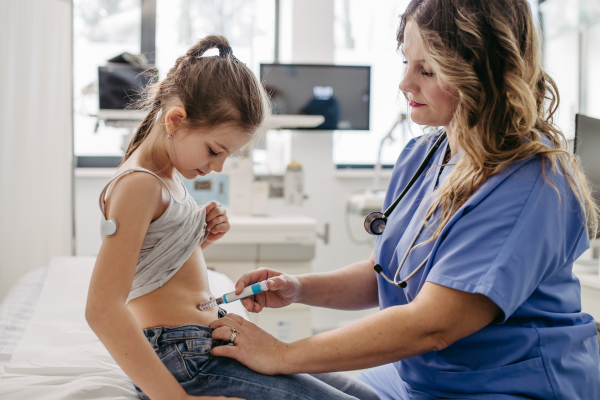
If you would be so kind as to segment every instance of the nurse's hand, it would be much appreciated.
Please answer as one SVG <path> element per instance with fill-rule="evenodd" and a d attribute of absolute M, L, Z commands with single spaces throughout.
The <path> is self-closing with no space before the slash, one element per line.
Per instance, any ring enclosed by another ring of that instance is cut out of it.
<path fill-rule="evenodd" d="M 235 288 L 236 294 L 240 294 L 245 287 L 266 279 L 270 290 L 242 299 L 241 301 L 245 308 L 250 312 L 259 313 L 264 307 L 273 308 L 279 308 L 287 306 L 299 300 L 301 291 L 301 285 L 298 279 L 292 275 L 288 275 L 278 271 L 265 268 L 262 268 L 246 273 L 240 277 L 236 284 Z"/>
<path fill-rule="evenodd" d="M 284 363 L 284 355 L 288 344 L 280 341 L 254 324 L 235 314 L 230 313 L 224 317 L 216 320 L 210 323 L 209 327 L 213 329 L 212 338 L 219 340 L 229 341 L 233 332 L 231 328 L 235 328 L 237 333 L 234 339 L 233 346 L 229 345 L 217 346 L 210 351 L 213 356 L 219 356 L 233 358 L 255 371 L 267 375 L 274 375 L 284 373 L 283 369 Z"/>

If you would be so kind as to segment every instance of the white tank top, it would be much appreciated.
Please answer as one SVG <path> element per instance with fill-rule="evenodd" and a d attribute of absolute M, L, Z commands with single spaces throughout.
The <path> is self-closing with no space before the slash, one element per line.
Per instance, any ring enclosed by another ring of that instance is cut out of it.
<path fill-rule="evenodd" d="M 106 221 L 104 206 L 104 196 L 110 183 L 124 174 L 134 172 L 146 172 L 156 177 L 166 186 L 171 198 L 167 209 L 159 218 L 151 222 L 148 229 L 142 245 L 131 290 L 126 302 L 156 290 L 169 280 L 187 260 L 197 245 L 205 240 L 210 232 L 206 231 L 206 209 L 197 205 L 184 186 L 185 198 L 181 201 L 175 199 L 166 183 L 156 174 L 146 169 L 140 168 L 130 168 L 112 178 L 102 191 L 100 195 L 100 207 L 102 214 L 102 222 Z"/>

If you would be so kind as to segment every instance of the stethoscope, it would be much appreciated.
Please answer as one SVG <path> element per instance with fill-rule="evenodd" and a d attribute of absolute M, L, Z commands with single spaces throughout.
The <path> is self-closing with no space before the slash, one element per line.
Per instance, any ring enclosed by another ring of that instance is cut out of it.
<path fill-rule="evenodd" d="M 376 235 L 381 235 L 386 227 L 387 219 L 396 207 L 425 169 L 433 156 L 443 141 L 446 137 L 445 129 L 440 135 L 405 188 L 389 207 L 383 213 L 379 212 L 370 213 L 366 218 L 364 222 L 365 229 L 369 234 Z M 388 282 L 404 289 L 407 285 L 407 281 L 415 275 L 427 262 L 431 254 L 429 254 L 421 264 L 407 277 L 403 280 L 397 281 L 400 271 L 404 263 L 427 221 L 423 221 L 420 226 L 397 269 L 396 273 L 393 280 L 389 279 L 383 271 L 383 269 L 379 264 L 375 264 L 373 269 Z"/>

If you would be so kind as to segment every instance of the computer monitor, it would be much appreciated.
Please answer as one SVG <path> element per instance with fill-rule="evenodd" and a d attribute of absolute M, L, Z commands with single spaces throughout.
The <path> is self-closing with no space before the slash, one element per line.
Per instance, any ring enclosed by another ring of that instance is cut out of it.
<path fill-rule="evenodd" d="M 593 195 L 597 203 L 600 204 L 600 119 L 593 118 L 580 114 L 576 114 L 576 119 L 574 149 L 574 153 L 579 156 L 584 173 L 592 185 Z"/>
<path fill-rule="evenodd" d="M 136 102 L 139 98 L 140 93 L 143 88 L 152 81 L 156 72 L 154 69 L 143 70 L 128 64 L 112 63 L 108 65 L 98 67 L 99 97 L 99 109 L 104 110 L 123 110 Z"/>
<path fill-rule="evenodd" d="M 296 115 L 321 115 L 325 117 L 325 121 L 320 125 L 314 128 L 301 128 L 305 129 L 332 130 L 369 130 L 370 86 L 370 66 L 323 65 L 304 64 L 260 64 L 260 77 L 271 98 L 273 109 L 273 114 Z"/>

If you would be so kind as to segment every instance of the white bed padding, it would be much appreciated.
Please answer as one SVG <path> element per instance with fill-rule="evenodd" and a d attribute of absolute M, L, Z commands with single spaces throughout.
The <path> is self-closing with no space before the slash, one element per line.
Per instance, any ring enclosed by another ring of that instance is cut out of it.
<path fill-rule="evenodd" d="M 95 259 L 91 257 L 62 257 L 53 259 L 49 266 L 29 273 L 14 286 L 0 305 L 0 371 L 4 366 L 4 371 L 0 377 L 0 399 L 20 400 L 43 399 L 138 399 L 132 382 L 116 363 L 85 321 L 84 313 L 89 283 Z M 211 289 L 215 295 L 233 290 L 233 282 L 224 275 L 208 271 Z M 227 311 L 246 316 L 244 308 L 237 302 L 226 306 Z"/>

